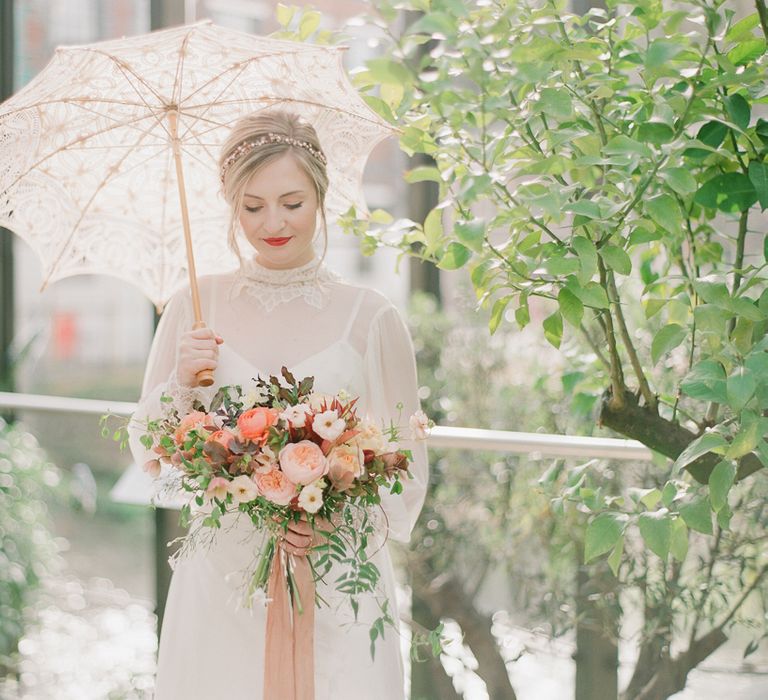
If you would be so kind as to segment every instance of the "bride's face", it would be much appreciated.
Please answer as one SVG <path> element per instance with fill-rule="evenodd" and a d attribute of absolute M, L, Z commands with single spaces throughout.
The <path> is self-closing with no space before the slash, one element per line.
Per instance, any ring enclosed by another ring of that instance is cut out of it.
<path fill-rule="evenodd" d="M 280 158 L 264 166 L 253 174 L 246 185 L 243 206 L 238 217 L 246 237 L 255 250 L 257 260 L 266 267 L 277 269 L 296 267 L 310 262 L 315 256 L 312 242 L 316 228 L 318 202 L 314 183 L 289 152 Z"/>

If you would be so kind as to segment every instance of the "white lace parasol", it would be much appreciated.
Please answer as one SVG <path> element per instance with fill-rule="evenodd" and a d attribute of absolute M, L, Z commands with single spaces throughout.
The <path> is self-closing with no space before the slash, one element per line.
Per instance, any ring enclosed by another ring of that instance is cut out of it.
<path fill-rule="evenodd" d="M 50 63 L 34 80 L 0 106 L 0 222 L 29 243 L 44 264 L 44 288 L 49 282 L 80 273 L 106 273 L 135 284 L 160 307 L 185 280 L 190 270 L 184 251 L 183 213 L 172 147 L 171 112 L 178 112 L 178 134 L 196 267 L 199 274 L 230 270 L 236 263 L 225 242 L 229 209 L 221 196 L 217 163 L 220 145 L 234 121 L 245 114 L 278 105 L 303 116 L 314 125 L 327 158 L 331 185 L 326 202 L 331 220 L 352 205 L 365 210 L 361 187 L 363 167 L 372 148 L 394 130 L 367 106 L 349 81 L 341 64 L 343 48 L 268 39 L 216 26 L 208 21 L 124 39 L 57 49 Z"/>

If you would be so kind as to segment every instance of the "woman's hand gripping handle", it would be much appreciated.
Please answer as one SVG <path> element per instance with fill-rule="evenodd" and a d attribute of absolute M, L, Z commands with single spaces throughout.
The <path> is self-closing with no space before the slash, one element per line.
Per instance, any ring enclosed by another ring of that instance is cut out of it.
<path fill-rule="evenodd" d="M 179 343 L 179 352 L 177 368 L 177 380 L 180 384 L 190 387 L 201 386 L 206 387 L 211 385 L 214 380 L 214 372 L 218 364 L 219 346 L 224 340 L 211 329 L 206 327 L 202 321 L 194 324 L 193 329 L 182 334 Z"/>

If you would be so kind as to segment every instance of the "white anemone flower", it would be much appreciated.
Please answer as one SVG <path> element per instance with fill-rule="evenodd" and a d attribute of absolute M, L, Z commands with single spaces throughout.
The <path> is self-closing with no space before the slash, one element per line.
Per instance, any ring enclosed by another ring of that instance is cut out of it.
<path fill-rule="evenodd" d="M 339 417 L 336 410 L 330 410 L 317 414 L 314 418 L 312 424 L 312 428 L 315 433 L 326 440 L 333 441 L 337 439 L 346 429 L 346 422 Z"/>
<path fill-rule="evenodd" d="M 300 404 L 298 405 L 289 407 L 279 414 L 279 418 L 288 421 L 293 428 L 305 427 L 307 417 L 312 411 L 311 407 L 305 404 Z"/>
<path fill-rule="evenodd" d="M 239 475 L 232 480 L 229 484 L 229 490 L 233 497 L 233 501 L 236 506 L 242 503 L 247 503 L 256 499 L 258 495 L 258 489 L 256 484 L 248 475 Z"/>
<path fill-rule="evenodd" d="M 317 481 L 305 486 L 301 491 L 298 498 L 298 505 L 304 510 L 309 513 L 315 513 L 323 506 L 323 495 L 321 487 Z"/>

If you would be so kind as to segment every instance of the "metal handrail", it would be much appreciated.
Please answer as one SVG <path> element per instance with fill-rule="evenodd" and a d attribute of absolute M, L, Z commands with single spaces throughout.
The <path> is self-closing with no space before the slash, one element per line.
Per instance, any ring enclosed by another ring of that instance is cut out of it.
<path fill-rule="evenodd" d="M 548 457 L 605 458 L 619 460 L 650 460 L 652 456 L 651 450 L 638 441 L 612 438 L 575 436 L 483 429 L 449 426 L 436 426 L 430 431 L 427 441 L 428 446 L 434 448 L 460 449 L 494 451 Z M 133 402 L 0 392 L 0 408 L 49 412 L 69 412 L 101 415 L 110 414 L 128 416 L 134 412 L 137 404 Z"/>

